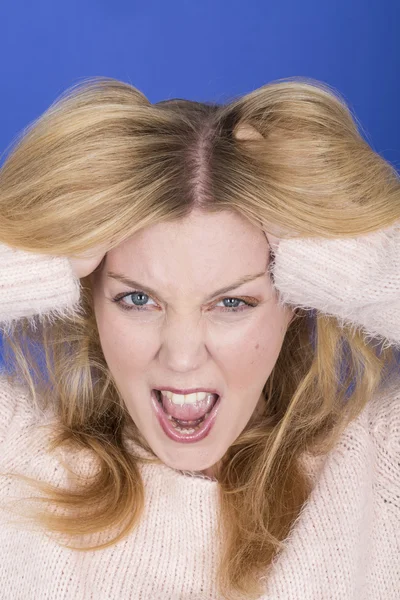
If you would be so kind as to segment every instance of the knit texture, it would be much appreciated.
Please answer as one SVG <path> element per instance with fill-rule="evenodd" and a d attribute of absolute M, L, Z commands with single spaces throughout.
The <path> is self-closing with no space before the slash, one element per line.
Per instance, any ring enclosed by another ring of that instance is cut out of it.
<path fill-rule="evenodd" d="M 287 304 L 305 309 L 315 309 L 337 318 L 340 325 L 351 324 L 359 327 L 367 339 L 381 340 L 384 346 L 400 347 L 400 221 L 388 228 L 355 238 L 329 239 L 314 238 L 300 239 L 284 239 L 280 242 L 273 263 L 269 270 L 273 272 L 275 285 L 279 292 L 281 305 Z"/>
<path fill-rule="evenodd" d="M 399 600 L 400 591 L 400 386 L 397 380 L 385 394 L 376 395 L 357 418 L 347 427 L 333 451 L 317 459 L 309 457 L 306 463 L 314 483 L 312 494 L 291 531 L 286 549 L 279 555 L 261 600 Z M 82 552 L 61 548 L 52 537 L 35 528 L 22 527 L 4 510 L 0 510 L 0 598 L 6 600 L 107 600 L 116 598 L 138 600 L 220 600 L 216 590 L 218 501 L 218 482 L 176 471 L 163 464 L 151 465 L 141 463 L 140 468 L 145 486 L 145 512 L 139 525 L 128 537 L 106 550 Z M 282 240 L 276 256 L 275 282 L 278 289 L 296 304 L 319 309 L 324 306 L 338 316 L 352 316 L 368 335 L 390 336 L 390 343 L 400 344 L 400 297 L 399 274 L 400 239 L 396 236 L 390 244 L 373 238 L 353 249 L 356 253 L 347 262 L 346 253 L 353 246 L 334 247 L 334 241 Z M 54 415 L 40 413 L 21 386 L 11 386 L 0 375 L 0 472 L 15 471 L 63 487 L 68 486 L 69 476 L 61 461 L 67 461 L 75 472 L 88 476 L 96 470 L 96 464 L 88 451 L 68 452 L 64 449 L 50 455 L 46 448 L 49 434 L 36 426 L 52 422 Z M 0 245 L 0 314 L 3 327 L 22 316 L 60 317 L 73 315 L 79 308 L 79 280 L 75 279 L 68 259 L 32 255 Z M 0 477 L 0 501 L 12 503 L 28 491 L 23 484 L 8 477 Z M 379 314 L 363 309 L 372 289 Z M 127 448 L 144 455 L 127 437 L 124 441 Z M 94 536 L 84 543 L 93 544 L 104 537 Z M 342 295 L 337 291 L 343 283 L 345 290 Z"/>

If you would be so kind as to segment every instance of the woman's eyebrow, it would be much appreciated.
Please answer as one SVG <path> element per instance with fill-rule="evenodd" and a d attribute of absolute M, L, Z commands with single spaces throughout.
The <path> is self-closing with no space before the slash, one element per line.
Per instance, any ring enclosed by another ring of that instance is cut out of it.
<path fill-rule="evenodd" d="M 139 289 L 149 293 L 154 296 L 158 297 L 157 292 L 148 286 L 146 286 L 137 281 L 133 280 L 122 274 L 115 273 L 109 270 L 106 275 L 111 278 L 115 279 L 128 286 L 132 288 Z M 207 297 L 206 301 L 212 300 L 214 297 L 232 290 L 247 282 L 252 281 L 262 276 L 266 276 L 266 270 L 258 273 L 244 276 L 235 282 L 216 291 Z"/>

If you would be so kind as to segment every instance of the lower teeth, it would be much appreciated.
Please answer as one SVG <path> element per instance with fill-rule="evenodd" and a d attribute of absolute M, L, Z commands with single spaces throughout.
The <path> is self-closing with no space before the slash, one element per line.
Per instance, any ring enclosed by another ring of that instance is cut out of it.
<path fill-rule="evenodd" d="M 212 410 L 211 408 L 210 411 L 204 416 L 202 422 L 197 425 L 193 427 L 187 427 L 183 428 L 177 424 L 177 423 L 174 418 L 170 415 L 166 413 L 167 418 L 171 421 L 171 423 L 175 430 L 179 432 L 180 433 L 187 434 L 191 434 L 198 430 L 203 424 L 206 419 L 209 415 Z"/>
<path fill-rule="evenodd" d="M 168 415 L 168 417 L 171 422 L 173 426 L 178 432 L 186 434 L 190 434 L 193 433 L 200 428 L 203 423 L 203 420 L 201 423 L 194 427 L 190 428 L 183 428 L 178 425 L 173 418 Z"/>
<path fill-rule="evenodd" d="M 174 428 L 179 432 L 185 434 L 191 434 L 195 432 L 199 427 L 199 425 L 195 430 L 194 428 L 188 429 L 187 428 L 183 429 L 179 427 L 174 425 Z"/>

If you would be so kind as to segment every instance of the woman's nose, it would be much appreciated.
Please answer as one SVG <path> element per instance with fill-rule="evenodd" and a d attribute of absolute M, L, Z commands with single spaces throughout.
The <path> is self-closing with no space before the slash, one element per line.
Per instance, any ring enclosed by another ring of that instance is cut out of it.
<path fill-rule="evenodd" d="M 176 316 L 169 319 L 162 329 L 159 356 L 159 358 L 164 367 L 172 371 L 189 371 L 197 369 L 207 359 L 208 351 L 205 343 L 203 327 L 200 318 Z"/>

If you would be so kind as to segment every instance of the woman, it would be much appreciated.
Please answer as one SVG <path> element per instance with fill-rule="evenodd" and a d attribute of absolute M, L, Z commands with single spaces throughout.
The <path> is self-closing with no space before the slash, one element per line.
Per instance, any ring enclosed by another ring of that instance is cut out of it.
<path fill-rule="evenodd" d="M 399 380 L 395 351 L 400 347 L 400 188 L 397 172 L 364 141 L 343 99 L 325 84 L 299 78 L 277 81 L 223 105 L 171 100 L 153 105 L 133 86 L 108 78 L 93 78 L 71 89 L 25 132 L 0 171 L 0 310 L 6 367 L 1 379 L 1 483 L 0 574 L 4 597 L 196 599 L 211 598 L 396 599 L 400 585 L 399 549 Z"/>

